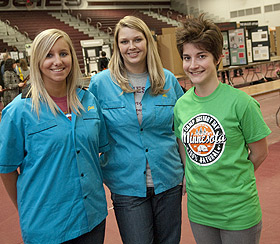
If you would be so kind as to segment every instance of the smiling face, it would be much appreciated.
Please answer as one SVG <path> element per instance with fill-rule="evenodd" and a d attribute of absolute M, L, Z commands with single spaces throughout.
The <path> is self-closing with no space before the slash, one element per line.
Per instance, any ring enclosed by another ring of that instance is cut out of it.
<path fill-rule="evenodd" d="M 199 48 L 193 44 L 189 43 L 185 43 L 183 46 L 183 68 L 185 72 L 190 79 L 197 88 L 202 87 L 217 85 L 219 82 L 217 76 L 216 63 L 212 54 L 205 50 Z"/>
<path fill-rule="evenodd" d="M 66 87 L 66 79 L 71 70 L 72 66 L 72 58 L 71 54 L 70 49 L 64 38 L 59 38 L 52 47 L 51 49 L 42 63 L 40 67 L 41 72 L 43 81 L 44 81 L 46 89 L 48 90 L 52 90 L 56 87 Z"/>
<path fill-rule="evenodd" d="M 145 72 L 146 68 L 147 45 L 147 42 L 145 37 L 144 34 L 134 29 L 126 27 L 122 27 L 119 32 L 118 35 L 118 46 L 126 68 L 129 72 L 134 73 L 141 73 Z"/>

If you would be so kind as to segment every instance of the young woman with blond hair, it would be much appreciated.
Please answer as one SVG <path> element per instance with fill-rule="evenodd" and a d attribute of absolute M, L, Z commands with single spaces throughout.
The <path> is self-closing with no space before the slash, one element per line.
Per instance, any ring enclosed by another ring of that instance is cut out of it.
<path fill-rule="evenodd" d="M 102 167 L 105 183 L 110 189 L 117 221 L 123 243 L 130 244 L 169 243 L 176 244 L 180 243 L 181 227 L 181 202 L 182 198 L 183 166 L 178 151 L 178 144 L 172 129 L 173 123 L 173 108 L 177 100 L 183 93 L 179 83 L 171 72 L 163 68 L 153 37 L 148 27 L 141 19 L 131 16 L 127 16 L 120 20 L 115 29 L 113 53 L 109 63 L 109 69 L 101 72 L 92 77 L 89 89 L 97 98 L 101 106 L 108 132 L 111 150 L 104 154 Z"/>
<path fill-rule="evenodd" d="M 108 144 L 105 125 L 101 111 L 96 99 L 89 91 L 79 88 L 80 71 L 76 55 L 71 40 L 65 32 L 55 29 L 48 29 L 37 35 L 32 45 L 30 72 L 30 89 L 15 98 L 2 112 L 2 120 L 0 126 L 0 171 L 3 182 L 12 200 L 19 212 L 22 235 L 24 243 L 42 243 L 46 244 L 63 243 L 95 243 L 102 244 L 104 240 L 105 224 L 105 219 L 107 215 L 107 208 L 105 194 L 99 162 L 99 153 L 108 150 Z"/>

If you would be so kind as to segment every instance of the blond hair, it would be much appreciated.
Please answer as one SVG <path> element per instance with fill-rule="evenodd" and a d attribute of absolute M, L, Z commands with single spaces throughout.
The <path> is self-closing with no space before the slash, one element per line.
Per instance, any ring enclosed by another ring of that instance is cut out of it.
<path fill-rule="evenodd" d="M 166 91 L 163 89 L 165 84 L 165 77 L 161 60 L 157 50 L 155 41 L 148 27 L 145 22 L 138 18 L 134 16 L 126 16 L 118 22 L 116 26 L 114 36 L 113 53 L 108 66 L 111 73 L 112 78 L 114 82 L 120 86 L 123 92 L 130 93 L 135 91 L 130 85 L 129 81 L 127 77 L 127 71 L 122 57 L 119 49 L 118 42 L 119 32 L 121 28 L 127 27 L 136 30 L 140 32 L 145 36 L 147 43 L 147 54 L 146 58 L 147 68 L 149 74 L 152 93 L 154 95 L 165 93 Z"/>
<path fill-rule="evenodd" d="M 47 29 L 38 34 L 35 38 L 32 44 L 30 62 L 30 79 L 31 87 L 29 93 L 32 99 L 32 107 L 37 113 L 39 118 L 40 102 L 45 102 L 49 107 L 52 113 L 56 115 L 59 110 L 58 106 L 56 104 L 50 96 L 45 88 L 40 69 L 41 66 L 52 47 L 59 38 L 63 38 L 69 46 L 71 54 L 72 60 L 72 66 L 71 70 L 66 79 L 67 99 L 67 103 L 70 109 L 76 114 L 80 114 L 79 108 L 84 109 L 77 96 L 76 89 L 79 83 L 81 77 L 81 73 L 79 65 L 75 51 L 71 40 L 68 35 L 64 32 L 60 30 L 56 29 Z"/>

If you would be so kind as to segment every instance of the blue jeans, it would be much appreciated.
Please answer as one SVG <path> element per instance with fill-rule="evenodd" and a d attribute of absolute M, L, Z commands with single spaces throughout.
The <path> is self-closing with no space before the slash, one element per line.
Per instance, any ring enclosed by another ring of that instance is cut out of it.
<path fill-rule="evenodd" d="M 121 237 L 124 244 L 179 244 L 181 235 L 181 213 L 182 191 L 182 186 L 177 186 L 162 193 L 155 195 L 154 188 L 147 188 L 147 197 L 137 197 L 120 195 L 112 193 L 111 197 L 113 201 L 114 209 Z"/>
<path fill-rule="evenodd" d="M 198 224 L 190 221 L 192 231 L 197 244 L 253 244 L 259 244 L 260 237 L 262 228 L 262 221 L 261 221 L 256 225 L 248 229 L 242 230 L 225 230 L 212 227 Z"/>
<path fill-rule="evenodd" d="M 103 221 L 92 230 L 91 231 L 80 236 L 76 238 L 62 243 L 63 244 L 102 244 L 104 243 L 106 218 Z"/>

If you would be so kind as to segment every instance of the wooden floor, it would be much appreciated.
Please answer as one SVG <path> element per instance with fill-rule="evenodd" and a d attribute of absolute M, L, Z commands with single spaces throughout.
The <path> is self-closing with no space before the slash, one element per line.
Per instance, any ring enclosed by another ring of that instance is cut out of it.
<path fill-rule="evenodd" d="M 255 97 L 268 93 L 274 92 L 278 92 L 280 89 L 280 80 L 278 79 L 276 80 L 259 84 L 255 85 L 252 85 L 240 88 L 239 89 L 245 92 L 249 95 Z"/>
<path fill-rule="evenodd" d="M 280 236 L 279 228 L 280 224 L 280 204 L 279 206 L 280 198 L 280 165 L 279 161 L 280 155 L 280 139 L 279 142 L 270 145 L 269 148 L 270 152 L 268 157 L 260 167 L 256 173 L 257 183 L 263 214 L 263 229 L 260 244 L 279 244 Z M 21 238 L 17 212 L 16 210 L 10 201 L 3 187 L 2 182 L 0 182 L 0 194 L 1 198 L 0 203 L 0 244 L 16 244 L 23 243 Z M 108 200 L 109 214 L 107 218 L 107 222 L 105 240 L 105 244 L 122 244 L 116 223 L 108 189 L 106 187 L 106 193 Z M 183 244 L 195 244 L 188 221 L 186 209 L 186 195 L 183 199 L 182 235 L 181 242 Z"/>

